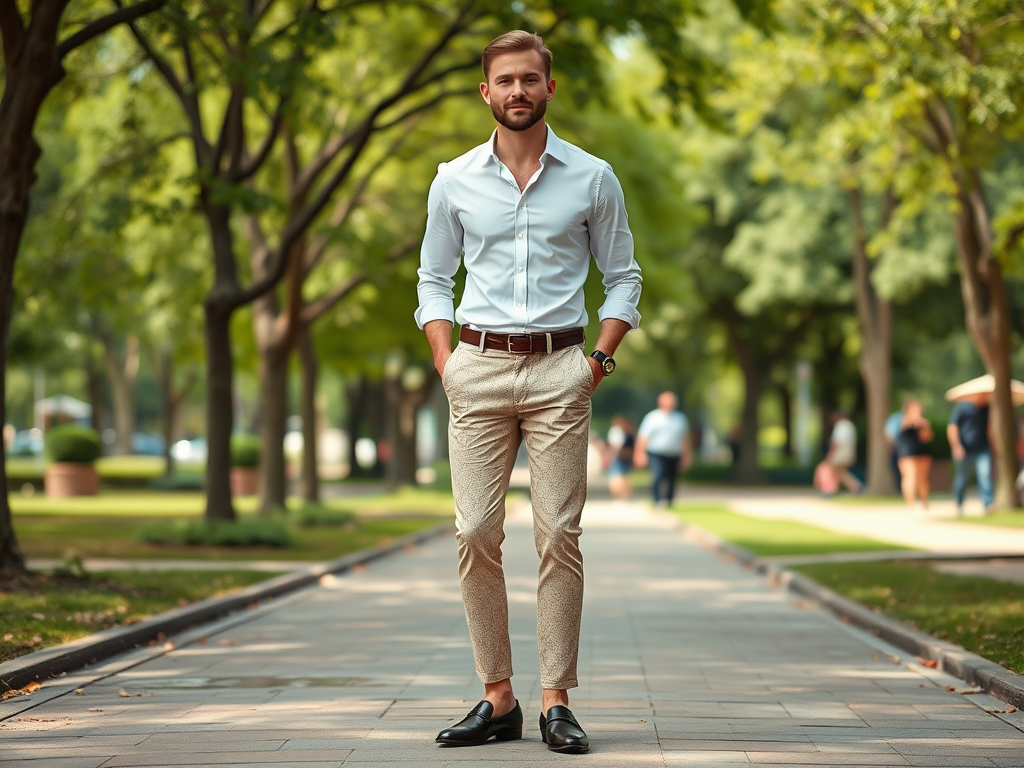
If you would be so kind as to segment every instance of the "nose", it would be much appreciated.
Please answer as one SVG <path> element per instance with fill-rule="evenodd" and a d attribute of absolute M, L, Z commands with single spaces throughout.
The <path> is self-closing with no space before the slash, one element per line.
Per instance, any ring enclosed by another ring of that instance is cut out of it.
<path fill-rule="evenodd" d="M 515 96 L 520 97 L 525 95 L 526 91 L 525 85 L 523 79 L 516 78 L 513 82 L 512 95 Z"/>

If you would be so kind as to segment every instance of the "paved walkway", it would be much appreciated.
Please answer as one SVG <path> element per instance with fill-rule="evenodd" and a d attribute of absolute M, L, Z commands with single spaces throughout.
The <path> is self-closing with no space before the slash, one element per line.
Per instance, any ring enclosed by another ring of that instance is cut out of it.
<path fill-rule="evenodd" d="M 580 663 L 581 688 L 573 693 L 572 707 L 591 735 L 593 749 L 587 757 L 547 753 L 534 724 L 539 710 L 535 633 L 536 560 L 527 516 L 521 511 L 510 518 L 505 548 L 516 672 L 514 683 L 530 725 L 523 741 L 447 750 L 432 743 L 437 731 L 462 716 L 481 694 L 473 669 L 456 575 L 455 546 L 449 538 L 437 539 L 359 570 L 175 639 L 175 647 L 141 649 L 0 707 L 0 764 L 5 768 L 125 768 L 138 766 L 291 766 L 297 768 L 415 766 L 549 766 L 560 764 L 651 767 L 736 765 L 785 766 L 1024 766 L 1024 713 L 988 714 L 1006 706 L 986 696 L 956 693 L 963 683 L 897 658 L 897 652 L 768 586 L 762 578 L 682 541 L 667 518 L 651 516 L 643 507 L 594 502 L 586 510 L 587 591 Z"/>

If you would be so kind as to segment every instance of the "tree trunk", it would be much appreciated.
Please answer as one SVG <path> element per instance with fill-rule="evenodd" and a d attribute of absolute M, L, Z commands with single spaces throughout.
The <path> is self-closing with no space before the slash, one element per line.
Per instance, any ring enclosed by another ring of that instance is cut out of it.
<path fill-rule="evenodd" d="M 962 271 L 961 286 L 965 305 L 966 325 L 988 373 L 995 378 L 995 388 L 990 400 L 990 427 L 994 442 L 995 495 L 994 506 L 998 509 L 1011 509 L 1019 506 L 1019 499 L 1015 483 L 1019 467 L 1016 451 L 1017 434 L 1011 392 L 1011 329 L 1009 303 L 1000 263 L 992 254 L 988 209 L 982 193 L 980 177 L 965 175 L 958 178 L 961 188 L 956 223 L 956 236 Z"/>
<path fill-rule="evenodd" d="M 764 388 L 764 375 L 753 365 L 741 365 L 745 382 L 744 402 L 740 432 L 739 460 L 732 470 L 731 478 L 734 483 L 745 485 L 754 485 L 766 482 L 766 477 L 759 464 L 759 407 Z"/>
<path fill-rule="evenodd" d="M 261 349 L 259 365 L 259 400 L 261 449 L 259 499 L 259 510 L 261 514 L 268 514 L 286 507 L 287 485 L 284 443 L 288 412 L 288 346 L 279 344 Z"/>
<path fill-rule="evenodd" d="M 867 472 L 865 492 L 870 495 L 880 496 L 894 493 L 890 454 L 891 450 L 885 436 L 885 423 L 891 411 L 891 334 L 885 334 L 885 338 L 863 338 L 861 351 L 858 360 L 866 394 L 868 435 L 867 446 Z M 887 318 L 891 320 L 891 303 L 879 302 L 884 305 Z"/>
<path fill-rule="evenodd" d="M 871 268 L 867 253 L 868 238 L 864 221 L 862 199 L 859 187 L 848 191 L 854 232 L 853 265 L 856 306 L 862 341 L 858 362 L 866 400 L 867 422 L 867 454 L 866 493 L 875 496 L 894 494 L 890 455 L 891 450 L 885 436 L 885 424 L 891 409 L 892 322 L 893 315 L 891 302 L 883 299 L 879 296 L 871 280 Z M 887 193 L 884 198 L 880 226 L 887 226 L 896 201 Z"/>
<path fill-rule="evenodd" d="M 784 442 L 782 451 L 785 458 L 790 459 L 793 455 L 793 428 L 792 398 L 788 382 L 778 382 L 774 385 L 779 397 L 782 414 L 782 418 L 784 429 Z"/>
<path fill-rule="evenodd" d="M 384 465 L 381 459 L 379 449 L 377 459 L 372 467 L 362 468 L 356 460 L 356 441 L 362 437 L 370 437 L 380 446 L 382 442 L 387 440 L 386 414 L 387 410 L 386 399 L 383 393 L 383 384 L 379 382 L 371 382 L 364 376 L 360 376 L 347 382 L 345 386 L 347 410 L 346 419 L 349 441 L 348 449 L 349 457 L 349 476 L 356 478 L 381 478 L 384 473 Z"/>
<path fill-rule="evenodd" d="M 316 401 L 317 383 L 319 371 L 319 363 L 309 327 L 304 325 L 302 331 L 300 354 L 302 372 L 301 413 L 303 440 L 302 467 L 302 496 L 304 501 L 314 504 L 321 503 L 318 470 L 318 423 Z"/>
<path fill-rule="evenodd" d="M 176 397 L 174 390 L 174 365 L 173 356 L 170 350 L 164 350 L 161 356 L 159 378 L 162 402 L 163 420 L 164 454 L 165 465 L 164 476 L 171 477 L 175 470 L 174 458 L 172 450 L 174 439 L 176 435 L 176 424 L 180 402 Z"/>
<path fill-rule="evenodd" d="M 389 488 L 393 490 L 405 485 L 416 486 L 416 472 L 418 467 L 417 444 L 418 431 L 417 426 L 419 410 L 428 400 L 435 382 L 438 378 L 432 366 L 426 374 L 423 382 L 420 387 L 410 390 L 403 386 L 402 377 L 386 380 L 385 388 L 388 398 L 388 427 L 387 431 L 390 448 L 390 459 L 387 472 Z"/>
<path fill-rule="evenodd" d="M 90 405 L 90 425 L 98 434 L 102 429 L 103 402 L 102 391 L 102 381 L 96 369 L 92 344 L 87 343 L 85 357 L 86 390 Z"/>
<path fill-rule="evenodd" d="M 16 41 L 4 35 L 4 55 L 8 57 L 0 106 L 0 353 L 0 424 L 6 423 L 6 352 L 13 302 L 13 274 L 22 236 L 28 218 L 30 191 L 36 179 L 35 167 L 42 151 L 33 136 L 34 126 L 42 103 L 50 91 L 65 75 L 56 47 L 57 29 L 68 0 L 58 0 L 45 7 L 39 2 L 33 9 L 32 24 L 20 32 Z M 0 458 L 4 459 L 0 476 L 0 572 L 21 573 L 25 571 L 25 563 L 14 531 L 7 489 L 5 449 L 0 445 Z"/>
<path fill-rule="evenodd" d="M 204 303 L 207 378 L 206 411 L 207 436 L 206 499 L 205 520 L 234 520 L 236 516 L 233 504 L 230 482 L 230 438 L 233 428 L 233 363 L 230 333 L 231 311 L 215 301 L 216 296 L 211 294 Z"/>
<path fill-rule="evenodd" d="M 135 430 L 134 391 L 139 365 L 139 343 L 137 337 L 130 335 L 125 338 L 123 359 L 118 353 L 117 341 L 110 333 L 101 333 L 100 338 L 104 348 L 104 358 L 106 371 L 112 394 L 113 408 L 113 421 L 116 437 L 114 445 L 114 455 L 126 456 L 132 454 L 131 437 Z"/>

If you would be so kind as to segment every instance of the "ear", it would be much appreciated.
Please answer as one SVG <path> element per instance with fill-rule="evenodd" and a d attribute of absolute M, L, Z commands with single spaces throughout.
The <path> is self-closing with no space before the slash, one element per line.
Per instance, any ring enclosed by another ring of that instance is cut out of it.
<path fill-rule="evenodd" d="M 488 86 L 486 82 L 482 82 L 479 86 L 480 92 L 482 96 L 484 101 L 489 105 L 491 103 Z"/>
<path fill-rule="evenodd" d="M 554 95 L 556 87 L 556 81 L 553 79 L 549 79 L 547 86 L 547 100 L 551 100 Z"/>

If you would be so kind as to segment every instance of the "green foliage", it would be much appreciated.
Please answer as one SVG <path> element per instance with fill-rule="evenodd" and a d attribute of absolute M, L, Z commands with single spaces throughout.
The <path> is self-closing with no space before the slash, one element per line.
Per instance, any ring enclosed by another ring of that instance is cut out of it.
<path fill-rule="evenodd" d="M 232 467 L 254 468 L 259 466 L 262 447 L 262 441 L 258 436 L 247 433 L 237 433 L 232 435 L 230 447 L 231 455 L 231 463 Z"/>
<path fill-rule="evenodd" d="M 99 434 L 92 428 L 71 424 L 56 426 L 47 433 L 45 440 L 45 452 L 48 460 L 57 463 L 71 463 L 92 464 L 101 456 L 101 443 Z"/>
<path fill-rule="evenodd" d="M 143 544 L 189 546 L 205 545 L 229 547 L 269 546 L 282 548 L 291 546 L 292 540 L 286 523 L 279 519 L 264 517 L 246 517 L 233 521 L 186 521 L 150 523 L 140 527 L 136 534 L 136 541 Z"/>
<path fill-rule="evenodd" d="M 355 524 L 356 518 L 352 511 L 344 509 L 335 509 L 319 504 L 304 503 L 299 507 L 289 510 L 289 516 L 297 526 L 306 528 L 317 527 L 334 527 L 351 526 Z"/>

